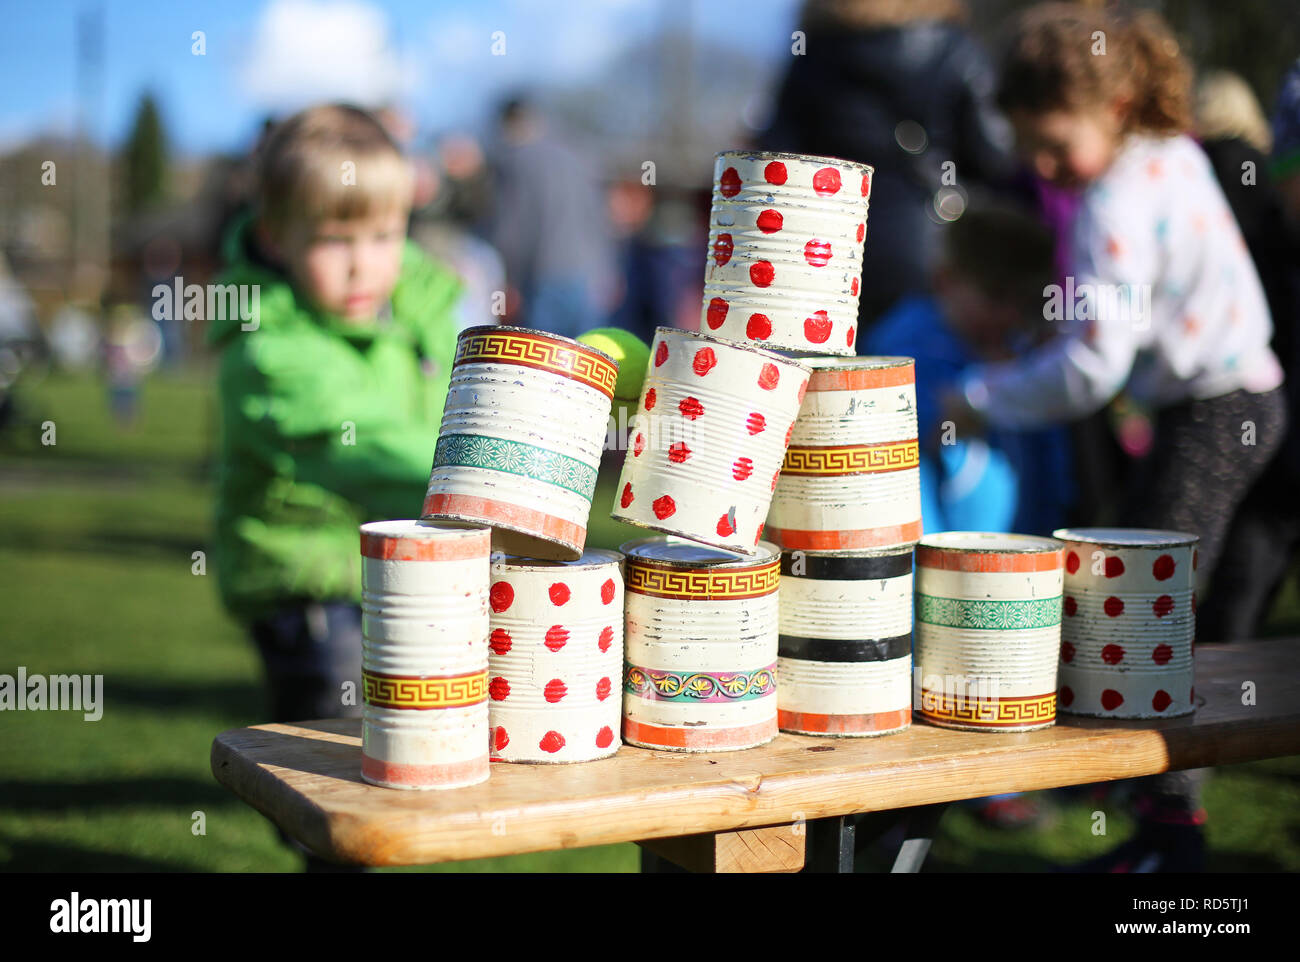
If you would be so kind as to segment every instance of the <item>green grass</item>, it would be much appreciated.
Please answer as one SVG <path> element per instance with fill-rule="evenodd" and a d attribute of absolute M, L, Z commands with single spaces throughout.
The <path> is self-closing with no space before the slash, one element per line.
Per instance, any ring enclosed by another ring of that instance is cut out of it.
<path fill-rule="evenodd" d="M 109 414 L 105 389 L 95 378 L 55 376 L 21 388 L 22 420 L 0 439 L 0 584 L 5 594 L 0 621 L 0 671 L 104 674 L 106 711 L 97 723 L 68 712 L 0 713 L 0 866 L 10 870 L 296 871 L 301 859 L 283 845 L 269 822 L 215 782 L 207 766 L 211 740 L 219 731 L 264 721 L 268 715 L 257 656 L 241 630 L 219 607 L 212 576 L 192 574 L 192 552 L 206 550 L 210 534 L 213 399 L 208 376 L 154 377 L 143 388 L 138 424 L 122 429 Z M 1207 789 L 1213 870 L 1300 870 L 1300 758 L 1220 768 Z M 1117 843 L 1131 827 L 1122 802 L 1050 797 L 1055 823 L 1039 830 L 1008 833 L 982 827 L 967 807 L 954 807 L 945 817 L 926 868 L 933 870 L 1040 870 L 1055 862 L 1087 857 Z M 441 865 L 436 871 L 636 871 L 639 851 L 631 844 Z M 1292 585 L 1279 605 L 1274 629 L 1300 634 L 1300 602 Z M 1092 811 L 1107 811 L 1107 836 L 1092 835 Z M 56 444 L 40 444 L 44 421 L 55 422 Z M 195 811 L 206 817 L 206 835 L 191 832 Z"/>

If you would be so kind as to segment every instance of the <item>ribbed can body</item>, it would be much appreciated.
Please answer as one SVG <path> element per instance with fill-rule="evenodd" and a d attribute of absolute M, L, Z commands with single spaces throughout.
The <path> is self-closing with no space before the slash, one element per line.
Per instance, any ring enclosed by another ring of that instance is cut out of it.
<path fill-rule="evenodd" d="M 488 778 L 487 634 L 490 531 L 485 527 L 462 525 L 429 525 L 411 521 L 375 522 L 361 526 L 363 669 L 362 777 L 384 787 L 411 789 L 455 788 Z"/>
<path fill-rule="evenodd" d="M 777 733 L 777 676 L 780 561 L 776 547 L 763 541 L 757 558 L 736 560 L 734 555 L 667 538 L 650 538 L 622 545 L 627 560 L 626 651 L 623 693 L 624 741 L 643 747 L 690 752 L 748 749 L 769 742 Z"/>
<path fill-rule="evenodd" d="M 716 156 L 700 330 L 724 338 L 782 350 L 821 354 L 853 355 L 872 169 L 866 165 L 837 159 L 794 154 L 727 151 Z"/>
<path fill-rule="evenodd" d="M 980 730 L 1018 731 L 1046 727 L 1055 722 L 1057 653 L 1059 648 L 1062 596 L 1062 548 L 1056 540 L 1019 535 L 975 532 L 947 532 L 923 537 L 916 549 L 916 628 L 915 665 L 922 717 L 939 726 Z"/>
<path fill-rule="evenodd" d="M 623 666 L 624 584 L 620 553 L 591 549 L 575 562 L 550 563 L 514 557 L 493 561 L 490 595 L 489 688 L 493 761 L 551 763 L 591 761 L 614 754 L 620 746 L 621 701 L 619 689 Z"/>
<path fill-rule="evenodd" d="M 913 594 L 912 553 L 910 548 L 888 552 L 815 554 L 798 551 L 782 553 L 781 568 L 778 708 L 780 730 L 803 734 L 857 736 L 881 735 L 905 729 L 910 724 L 912 701 L 911 681 Z"/>
<path fill-rule="evenodd" d="M 559 335 L 514 327 L 477 327 L 461 332 L 423 509 L 425 519 L 477 522 L 493 526 L 493 547 L 504 552 L 549 560 L 575 560 L 582 553 L 601 453 L 604 447 L 617 372 L 617 364 L 604 353 Z"/>
<path fill-rule="evenodd" d="M 1054 535 L 1065 543 L 1064 597 L 1059 672 L 1059 702 L 1062 712 L 1099 717 L 1137 719 L 1176 717 L 1194 712 L 1194 672 L 1196 535 L 1145 529 L 1061 529 Z"/>
<path fill-rule="evenodd" d="M 661 326 L 657 332 L 637 414 L 632 423 L 613 518 L 745 555 L 756 556 L 777 477 L 809 377 L 809 368 L 800 363 L 768 351 Z"/>
<path fill-rule="evenodd" d="M 768 515 L 766 535 L 786 550 L 835 551 L 911 547 L 922 533 L 914 360 L 906 357 L 805 358 L 813 372 L 786 452 Z"/>

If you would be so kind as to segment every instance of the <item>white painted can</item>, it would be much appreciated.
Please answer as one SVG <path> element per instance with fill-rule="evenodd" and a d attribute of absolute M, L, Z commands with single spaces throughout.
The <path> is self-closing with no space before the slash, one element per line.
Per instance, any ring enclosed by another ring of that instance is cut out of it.
<path fill-rule="evenodd" d="M 1013 534 L 974 532 L 946 532 L 923 537 L 917 546 L 915 670 L 920 712 L 927 721 L 943 727 L 996 731 L 1021 731 L 1050 726 L 1055 723 L 1056 659 L 1060 643 L 1062 576 L 1062 547 L 1056 540 Z"/>
<path fill-rule="evenodd" d="M 613 518 L 749 556 L 762 555 L 759 545 L 778 473 L 810 373 L 808 366 L 771 352 L 662 326 L 657 332 L 637 414 L 633 420 Z"/>
<path fill-rule="evenodd" d="M 1059 529 L 1054 535 L 1065 543 L 1064 599 L 1059 674 L 1059 701 L 1062 712 L 1099 717 L 1137 719 L 1176 717 L 1195 711 L 1194 672 L 1196 536 L 1188 533 L 1142 529 Z"/>
<path fill-rule="evenodd" d="M 805 358 L 813 370 L 783 463 L 769 511 L 766 532 L 771 540 L 788 550 L 831 551 L 910 548 L 922 535 L 914 360 L 906 357 Z"/>
<path fill-rule="evenodd" d="M 500 556 L 492 564 L 489 686 L 493 761 L 555 763 L 588 761 L 613 755 L 620 746 L 621 703 L 620 690 L 623 664 L 624 594 L 621 553 L 589 548 L 578 561 L 561 563 Z"/>
<path fill-rule="evenodd" d="M 571 339 L 536 330 L 503 326 L 471 327 L 460 334 L 423 511 L 425 519 L 477 522 L 493 526 L 493 548 L 509 553 L 549 560 L 576 560 L 581 554 L 617 377 L 617 365 L 608 355 Z"/>
<path fill-rule="evenodd" d="M 821 554 L 799 551 L 781 553 L 778 723 L 781 730 L 802 734 L 840 736 L 874 736 L 902 730 L 910 725 L 912 701 L 911 689 L 913 593 L 912 550 Z"/>
<path fill-rule="evenodd" d="M 361 525 L 363 670 L 362 778 L 383 787 L 410 789 L 444 789 L 479 783 L 488 777 L 487 640 L 490 530 L 484 526 L 425 524 L 414 521 L 386 521 Z"/>
<path fill-rule="evenodd" d="M 746 341 L 766 347 L 807 353 L 853 355 L 872 168 L 863 164 L 831 158 L 793 154 L 729 151 L 718 154 L 715 162 L 713 195 L 700 331 L 736 341 Z"/>
<path fill-rule="evenodd" d="M 763 744 L 777 735 L 777 674 L 780 560 L 775 546 L 762 541 L 758 557 L 746 558 L 677 539 L 657 537 L 628 542 L 621 547 L 627 557 L 626 652 L 623 738 L 630 744 L 671 751 L 704 752 L 744 749 Z"/>

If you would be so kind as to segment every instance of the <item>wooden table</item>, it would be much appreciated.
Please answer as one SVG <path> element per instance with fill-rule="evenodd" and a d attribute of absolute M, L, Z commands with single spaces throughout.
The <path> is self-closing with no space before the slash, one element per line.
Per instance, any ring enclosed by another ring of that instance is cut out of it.
<path fill-rule="evenodd" d="M 493 765 L 491 778 L 478 786 L 442 792 L 396 792 L 361 781 L 359 719 L 264 725 L 224 732 L 214 740 L 210 763 L 217 780 L 324 858 L 373 866 L 419 864 L 634 841 L 687 868 L 717 871 L 797 871 L 806 864 L 845 869 L 844 841 L 852 823 L 842 816 L 925 806 L 1013 791 L 1029 791 L 1300 753 L 1300 638 L 1197 648 L 1196 714 L 1157 722 L 1119 722 L 1062 716 L 1054 728 L 1025 733 L 978 733 L 944 730 L 918 722 L 901 734 L 869 739 L 831 739 L 782 734 L 766 746 L 741 752 L 689 755 L 624 747 L 610 759 L 570 766 Z"/>

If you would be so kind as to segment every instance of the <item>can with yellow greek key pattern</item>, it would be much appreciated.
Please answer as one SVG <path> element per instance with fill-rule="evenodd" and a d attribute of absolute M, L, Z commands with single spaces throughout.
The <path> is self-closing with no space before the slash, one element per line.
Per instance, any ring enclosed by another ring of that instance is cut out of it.
<path fill-rule="evenodd" d="M 1065 543 L 1064 593 L 1058 695 L 1061 711 L 1097 717 L 1136 719 L 1175 717 L 1194 713 L 1195 571 L 1198 559 L 1196 534 L 1145 529 L 1059 529 L 1054 535 Z"/>
<path fill-rule="evenodd" d="M 801 551 L 781 552 L 779 692 L 779 723 L 781 730 L 803 734 L 839 736 L 874 736 L 900 731 L 911 725 L 911 687 L 913 590 L 912 551 L 908 549 L 821 554 Z"/>
<path fill-rule="evenodd" d="M 361 525 L 363 669 L 362 777 L 368 782 L 386 787 L 408 789 L 444 789 L 479 783 L 488 777 L 488 615 L 490 528 L 476 525 L 386 521 Z"/>
<path fill-rule="evenodd" d="M 661 326 L 657 333 L 637 415 L 630 424 L 630 437 L 619 484 L 617 504 L 611 515 L 616 519 L 748 556 L 762 555 L 759 545 L 778 473 L 808 379 L 809 367 L 773 352 Z"/>
<path fill-rule="evenodd" d="M 928 722 L 944 727 L 978 730 L 1021 731 L 1051 726 L 1055 722 L 1057 657 L 1060 643 L 1062 596 L 1062 547 L 1060 541 L 1023 535 L 979 532 L 946 532 L 922 537 L 916 549 L 916 640 L 914 656 L 914 705 Z"/>
<path fill-rule="evenodd" d="M 853 354 L 872 169 L 864 164 L 827 157 L 736 150 L 721 153 L 716 157 L 700 331 L 739 342 L 744 341 L 770 348 L 819 354 Z"/>
<path fill-rule="evenodd" d="M 630 744 L 671 751 L 704 752 L 744 749 L 767 743 L 777 734 L 777 690 L 779 553 L 774 545 L 761 541 L 757 557 L 745 558 L 680 539 L 656 537 L 629 542 L 621 547 L 627 556 L 626 655 L 623 682 L 623 737 Z"/>
<path fill-rule="evenodd" d="M 574 560 L 581 556 L 617 375 L 617 364 L 605 353 L 568 338 L 536 330 L 503 326 L 473 327 L 461 332 L 423 510 L 425 519 L 476 522 L 493 526 L 493 548 L 512 554 L 548 560 Z"/>
<path fill-rule="evenodd" d="M 767 518 L 767 535 L 784 549 L 811 551 L 910 548 L 922 535 L 914 360 L 904 357 L 804 358 L 813 371 L 785 456 Z"/>
<path fill-rule="evenodd" d="M 620 746 L 621 699 L 618 691 L 623 665 L 624 585 L 621 553 L 589 548 L 578 561 L 559 563 L 497 555 L 492 565 L 489 685 L 493 761 L 540 763 L 584 762 L 613 755 Z"/>

